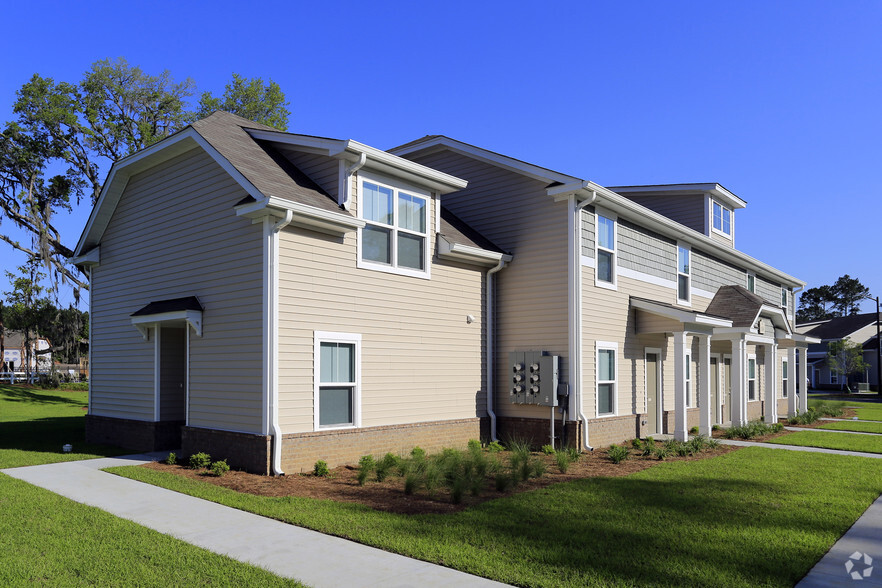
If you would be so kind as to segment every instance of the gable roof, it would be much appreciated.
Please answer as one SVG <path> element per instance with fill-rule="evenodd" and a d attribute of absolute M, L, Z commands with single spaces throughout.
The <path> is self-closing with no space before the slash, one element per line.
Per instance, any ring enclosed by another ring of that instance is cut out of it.
<path fill-rule="evenodd" d="M 731 319 L 734 327 L 739 328 L 749 328 L 753 326 L 765 302 L 762 298 L 741 286 L 733 285 L 726 285 L 720 287 L 712 300 L 706 309 L 707 313 Z"/>
<path fill-rule="evenodd" d="M 834 339 L 840 339 L 849 336 L 855 332 L 876 322 L 877 318 L 875 312 L 841 317 L 834 317 L 802 333 L 825 340 Z"/>

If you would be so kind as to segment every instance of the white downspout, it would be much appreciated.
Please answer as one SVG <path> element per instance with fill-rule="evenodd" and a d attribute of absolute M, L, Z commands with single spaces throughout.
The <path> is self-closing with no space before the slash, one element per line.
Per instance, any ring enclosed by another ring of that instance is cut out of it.
<path fill-rule="evenodd" d="M 506 264 L 505 258 L 499 260 L 497 266 L 488 270 L 486 277 L 486 288 L 485 313 L 487 328 L 486 374 L 487 382 L 487 411 L 490 418 L 490 435 L 491 441 L 498 441 L 496 433 L 497 422 L 495 413 L 493 409 L 494 403 L 494 380 L 493 367 L 495 359 L 494 339 L 493 286 L 493 274 L 501 270 Z"/>
<path fill-rule="evenodd" d="M 347 168 L 346 169 L 344 175 L 344 181 L 343 192 L 344 196 L 343 201 L 341 204 L 345 210 L 349 210 L 351 205 L 351 183 L 350 179 L 352 175 L 364 166 L 367 158 L 365 153 L 361 153 L 359 160 Z"/>
<path fill-rule="evenodd" d="M 270 228 L 270 254 L 269 258 L 270 296 L 270 314 L 269 318 L 270 338 L 270 349 L 268 350 L 270 362 L 269 377 L 269 412 L 272 435 L 272 471 L 274 475 L 284 475 L 281 464 L 282 435 L 279 423 L 278 398 L 279 393 L 278 380 L 278 312 L 279 286 L 278 274 L 279 244 L 278 233 L 292 221 L 293 214 L 292 210 L 287 210 L 284 218 Z"/>
<path fill-rule="evenodd" d="M 575 403 L 583 428 L 583 441 L 584 449 L 591 451 L 595 449 L 589 445 L 589 436 L 587 419 L 583 411 L 581 378 L 582 354 L 582 275 L 581 252 L 581 212 L 583 208 L 594 203 L 598 194 L 592 190 L 590 198 L 576 203 L 574 209 L 575 216 L 574 229 L 574 260 L 575 273 L 574 296 L 575 300 L 574 317 L 574 326 L 575 334 L 571 353 L 575 356 L 573 363 L 576 373 L 571 376 L 575 390 Z"/>

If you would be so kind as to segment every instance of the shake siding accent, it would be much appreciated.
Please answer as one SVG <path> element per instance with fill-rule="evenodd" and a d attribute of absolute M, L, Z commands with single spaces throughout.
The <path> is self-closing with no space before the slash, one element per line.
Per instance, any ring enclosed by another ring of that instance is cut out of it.
<path fill-rule="evenodd" d="M 511 385 L 508 362 L 508 352 L 518 350 L 542 350 L 562 356 L 560 377 L 562 382 L 568 382 L 568 299 L 567 228 L 568 204 L 564 201 L 556 202 L 545 194 L 547 184 L 450 151 L 442 151 L 411 158 L 417 162 L 467 180 L 470 185 L 464 190 L 443 196 L 442 201 L 451 211 L 504 250 L 513 254 L 513 262 L 496 274 L 496 375 L 497 415 L 546 418 L 549 411 L 544 407 L 511 405 L 508 398 Z"/>
<path fill-rule="evenodd" d="M 702 234 L 706 234 L 705 223 L 705 197 L 701 195 L 640 195 L 624 193 L 624 197 L 657 212 Z"/>
<path fill-rule="evenodd" d="M 483 358 L 483 272 L 482 268 L 434 260 L 429 280 L 357 268 L 356 233 L 351 233 L 340 239 L 298 228 L 287 228 L 281 233 L 279 344 L 280 423 L 284 433 L 308 432 L 314 429 L 314 330 L 361 334 L 361 414 L 364 427 L 467 418 L 486 415 L 485 399 L 482 392 Z M 430 235 L 434 235 L 434 215 L 429 210 Z M 467 323 L 467 314 L 476 317 L 473 323 Z"/>
<path fill-rule="evenodd" d="M 699 289 L 714 293 L 723 285 L 739 285 L 746 288 L 746 272 L 701 251 L 693 248 L 691 257 L 694 272 L 692 276 L 692 284 L 694 289 Z"/>
<path fill-rule="evenodd" d="M 595 241 L 596 235 L 594 207 L 590 206 L 586 206 L 582 211 L 581 218 L 582 219 L 581 232 L 582 236 L 581 255 L 594 258 L 595 254 Z"/>
<path fill-rule="evenodd" d="M 757 276 L 755 284 L 756 294 L 762 297 L 768 303 L 776 307 L 780 307 L 781 299 L 781 288 L 780 284 L 775 284 Z"/>
<path fill-rule="evenodd" d="M 325 156 L 300 152 L 285 146 L 278 149 L 299 169 L 329 194 L 337 198 L 338 194 L 339 172 L 339 161 Z"/>
<path fill-rule="evenodd" d="M 97 415 L 153 421 L 154 342 L 145 340 L 131 324 L 130 314 L 152 301 L 197 295 L 205 308 L 203 338 L 190 334 L 190 426 L 261 432 L 261 313 L 262 247 L 260 226 L 235 216 L 233 206 L 247 194 L 201 150 L 192 150 L 130 179 L 101 242 L 102 263 L 93 270 L 92 413 Z"/>
<path fill-rule="evenodd" d="M 676 266 L 677 262 L 677 249 L 676 242 L 659 234 L 640 227 L 624 219 L 620 218 L 618 222 L 618 260 L 617 265 L 626 268 L 673 281 L 677 280 Z"/>

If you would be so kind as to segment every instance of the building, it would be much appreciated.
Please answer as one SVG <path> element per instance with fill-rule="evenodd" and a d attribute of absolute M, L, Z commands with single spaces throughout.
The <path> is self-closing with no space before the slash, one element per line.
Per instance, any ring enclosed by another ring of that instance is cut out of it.
<path fill-rule="evenodd" d="M 797 331 L 818 339 L 820 342 L 809 345 L 807 356 L 810 368 L 809 377 L 813 388 L 835 390 L 843 389 L 846 384 L 845 379 L 831 370 L 827 361 L 828 346 L 830 342 L 837 341 L 847 338 L 863 347 L 863 359 L 868 366 L 864 373 L 856 376 L 852 382 L 867 384 L 878 391 L 878 367 L 879 357 L 877 333 L 879 318 L 877 314 L 873 312 L 804 323 L 797 325 Z"/>
<path fill-rule="evenodd" d="M 148 450 L 177 446 L 229 458 L 231 465 L 269 474 L 308 469 L 319 458 L 332 464 L 356 461 L 360 455 L 464 444 L 468 438 L 522 436 L 548 443 L 554 422 L 559 440 L 589 448 L 656 432 L 683 438 L 693 425 L 706 434 L 714 423 L 772 420 L 798 409 L 793 380 L 796 353 L 815 339 L 793 332 L 793 291 L 805 283 L 735 249 L 735 212 L 747 204 L 717 183 L 609 188 L 440 136 L 430 136 L 386 152 L 352 141 L 283 133 L 225 113 L 217 113 L 114 165 L 77 247 L 75 262 L 88 270 L 92 282 L 89 439 Z"/>

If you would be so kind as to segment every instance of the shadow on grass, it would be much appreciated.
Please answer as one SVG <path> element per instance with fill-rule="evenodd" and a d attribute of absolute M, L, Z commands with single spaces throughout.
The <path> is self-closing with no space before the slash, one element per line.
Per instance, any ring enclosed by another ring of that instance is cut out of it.
<path fill-rule="evenodd" d="M 85 443 L 85 424 L 83 416 L 71 416 L 69 417 L 53 417 L 24 421 L 0 422 L 0 450 L 7 449 L 30 452 L 53 453 L 63 454 L 63 445 L 72 443 L 75 453 L 87 453 L 102 456 L 111 456 L 120 455 L 123 450 L 114 446 Z"/>
<path fill-rule="evenodd" d="M 64 404 L 72 406 L 83 406 L 82 400 L 68 396 L 50 395 L 46 391 L 35 389 L 30 389 L 12 386 L 0 386 L 0 400 L 11 402 L 20 402 L 32 404 Z"/>

